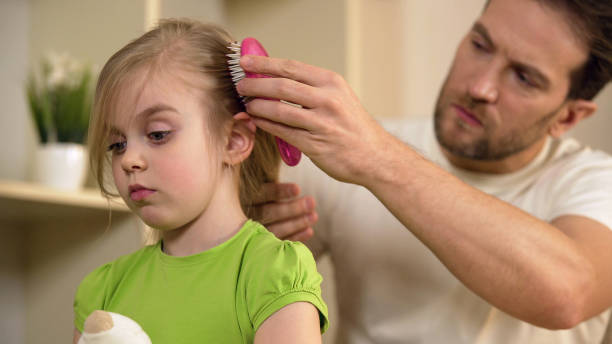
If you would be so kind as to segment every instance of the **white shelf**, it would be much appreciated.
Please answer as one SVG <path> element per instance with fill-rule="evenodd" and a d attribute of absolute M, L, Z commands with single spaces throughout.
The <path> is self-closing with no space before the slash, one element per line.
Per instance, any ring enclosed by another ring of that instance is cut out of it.
<path fill-rule="evenodd" d="M 129 214 L 129 209 L 121 199 L 108 200 L 102 196 L 97 189 L 87 189 L 79 191 L 63 191 L 40 185 L 16 181 L 0 180 L 0 222 L 4 223 L 21 224 L 41 223 L 47 221 L 78 221 L 109 216 L 109 214 L 123 216 Z"/>

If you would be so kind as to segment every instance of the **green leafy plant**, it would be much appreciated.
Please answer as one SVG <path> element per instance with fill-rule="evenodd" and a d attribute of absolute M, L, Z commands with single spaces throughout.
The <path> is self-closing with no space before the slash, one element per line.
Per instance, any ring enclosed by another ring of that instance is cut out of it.
<path fill-rule="evenodd" d="M 26 88 L 27 97 L 31 114 L 35 124 L 41 143 L 67 142 L 84 143 L 86 137 L 92 101 L 92 89 L 93 73 L 91 67 L 80 63 L 66 54 L 61 55 L 49 54 L 42 61 L 40 74 L 31 73 Z"/>

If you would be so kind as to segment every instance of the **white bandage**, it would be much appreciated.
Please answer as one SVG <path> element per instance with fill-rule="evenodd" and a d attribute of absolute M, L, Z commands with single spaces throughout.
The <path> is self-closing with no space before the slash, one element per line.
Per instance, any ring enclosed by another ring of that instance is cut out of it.
<path fill-rule="evenodd" d="M 111 317 L 113 325 L 110 329 L 95 333 L 89 333 L 84 331 L 81 336 L 77 344 L 152 344 L 151 340 L 140 326 L 140 325 L 130 318 L 117 313 L 107 312 Z"/>

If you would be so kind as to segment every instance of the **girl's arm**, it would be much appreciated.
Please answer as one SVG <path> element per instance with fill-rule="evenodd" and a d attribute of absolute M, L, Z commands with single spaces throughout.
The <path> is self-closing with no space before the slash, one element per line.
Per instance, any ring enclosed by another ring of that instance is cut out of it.
<path fill-rule="evenodd" d="M 311 303 L 305 302 L 297 302 L 285 306 L 265 320 L 256 332 L 254 342 L 256 344 L 284 343 L 307 344 L 321 343 L 321 338 L 319 317 L 318 310 Z"/>

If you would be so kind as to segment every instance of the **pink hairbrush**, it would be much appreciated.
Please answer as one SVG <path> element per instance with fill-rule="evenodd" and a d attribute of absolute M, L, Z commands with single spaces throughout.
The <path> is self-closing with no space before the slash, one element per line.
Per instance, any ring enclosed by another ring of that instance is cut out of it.
<path fill-rule="evenodd" d="M 244 78 L 268 78 L 269 76 L 244 71 L 239 64 L 241 56 L 247 55 L 268 56 L 267 52 L 263 47 L 256 39 L 250 37 L 245 39 L 240 43 L 236 42 L 232 42 L 228 48 L 235 53 L 227 54 L 230 72 L 232 77 L 232 81 L 236 84 Z M 282 160 L 288 165 L 293 166 L 297 165 L 301 158 L 301 151 L 278 137 L 275 138 Z M 249 97 L 241 97 L 244 104 L 252 99 Z"/>

